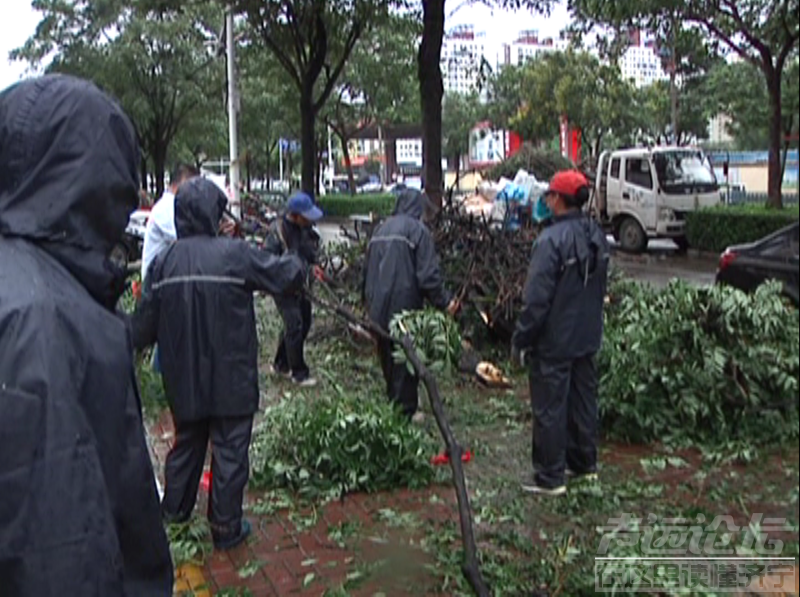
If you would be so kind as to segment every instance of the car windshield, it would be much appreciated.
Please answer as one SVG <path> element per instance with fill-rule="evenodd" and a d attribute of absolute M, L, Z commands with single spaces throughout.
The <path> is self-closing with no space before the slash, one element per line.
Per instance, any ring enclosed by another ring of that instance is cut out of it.
<path fill-rule="evenodd" d="M 657 154 L 656 159 L 656 167 L 660 183 L 664 188 L 677 187 L 705 187 L 718 188 L 717 182 L 711 166 L 707 158 L 699 151 L 685 150 L 687 151 L 670 151 Z"/>

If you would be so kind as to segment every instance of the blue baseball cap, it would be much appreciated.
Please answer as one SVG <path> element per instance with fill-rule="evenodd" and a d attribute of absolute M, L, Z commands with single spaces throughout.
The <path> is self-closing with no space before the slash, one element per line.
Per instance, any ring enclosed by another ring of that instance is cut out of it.
<path fill-rule="evenodd" d="M 287 212 L 294 214 L 299 215 L 310 221 L 315 222 L 322 218 L 323 214 L 321 210 L 315 205 L 311 197 L 307 193 L 299 192 L 290 197 L 287 204 Z"/>

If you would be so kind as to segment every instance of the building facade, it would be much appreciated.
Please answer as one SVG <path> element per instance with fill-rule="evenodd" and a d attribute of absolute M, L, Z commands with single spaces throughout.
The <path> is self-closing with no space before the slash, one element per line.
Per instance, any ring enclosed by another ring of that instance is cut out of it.
<path fill-rule="evenodd" d="M 640 31 L 636 30 L 630 33 L 629 45 L 620 59 L 619 64 L 622 76 L 630 80 L 638 87 L 645 87 L 659 80 L 666 80 L 668 76 L 664 69 L 663 60 L 658 47 L 654 41 L 643 41 Z"/>
<path fill-rule="evenodd" d="M 544 53 L 566 50 L 568 42 L 562 39 L 554 40 L 552 37 L 540 38 L 537 30 L 527 30 L 520 32 L 516 40 L 510 43 L 504 43 L 502 46 L 502 53 L 499 62 L 500 66 L 505 66 L 509 65 L 520 66 Z"/>
<path fill-rule="evenodd" d="M 476 90 L 482 62 L 486 59 L 487 51 L 487 43 L 485 33 L 476 33 L 472 25 L 462 25 L 453 29 L 446 34 L 442 44 L 440 65 L 445 93 L 450 92 L 468 93 Z"/>

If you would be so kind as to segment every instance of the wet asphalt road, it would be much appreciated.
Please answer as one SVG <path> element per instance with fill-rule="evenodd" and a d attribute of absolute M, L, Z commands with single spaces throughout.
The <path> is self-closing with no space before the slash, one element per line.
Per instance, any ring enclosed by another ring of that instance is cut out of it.
<path fill-rule="evenodd" d="M 680 256 L 675 254 L 676 247 L 669 241 L 652 241 L 646 254 L 639 256 L 627 255 L 615 252 L 612 259 L 614 264 L 632 278 L 659 288 L 666 286 L 674 277 L 698 286 L 710 285 L 714 283 L 717 260 L 704 257 Z M 323 242 L 326 243 L 345 240 L 340 233 L 340 223 L 328 222 L 317 225 Z M 613 245 L 613 240 L 609 237 L 609 242 Z"/>

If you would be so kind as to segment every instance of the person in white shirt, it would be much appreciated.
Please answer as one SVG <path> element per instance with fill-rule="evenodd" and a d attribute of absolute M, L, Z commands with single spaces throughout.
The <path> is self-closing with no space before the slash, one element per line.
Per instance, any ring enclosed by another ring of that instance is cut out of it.
<path fill-rule="evenodd" d="M 170 176 L 170 184 L 161 197 L 152 208 L 147 222 L 142 252 L 141 281 L 143 287 L 150 266 L 156 257 L 168 248 L 177 238 L 174 216 L 175 195 L 182 183 L 199 175 L 198 170 L 189 165 L 179 164 L 172 172 Z M 158 345 L 153 349 L 152 366 L 155 372 L 161 373 Z"/>
<path fill-rule="evenodd" d="M 152 208 L 147 223 L 142 252 L 141 277 L 142 286 L 144 284 L 148 269 L 155 257 L 162 253 L 177 238 L 174 219 L 174 207 L 175 195 L 180 185 L 184 182 L 199 175 L 198 171 L 191 165 L 179 164 L 170 175 L 170 184 L 168 188 Z"/>

